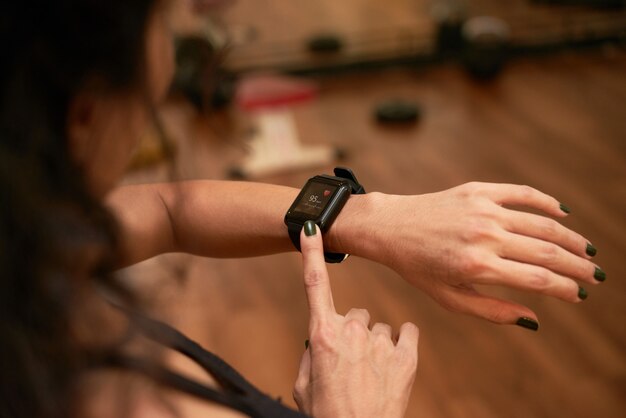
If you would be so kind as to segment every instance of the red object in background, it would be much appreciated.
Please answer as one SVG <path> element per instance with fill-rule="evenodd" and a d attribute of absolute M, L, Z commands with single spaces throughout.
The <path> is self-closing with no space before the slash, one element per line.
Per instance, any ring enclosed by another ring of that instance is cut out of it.
<path fill-rule="evenodd" d="M 236 103 L 245 110 L 250 111 L 267 108 L 291 105 L 308 101 L 316 97 L 318 92 L 318 87 L 316 83 L 312 81 L 283 75 L 263 74 L 252 75 L 247 76 L 240 81 L 237 87 L 236 98 Z"/>

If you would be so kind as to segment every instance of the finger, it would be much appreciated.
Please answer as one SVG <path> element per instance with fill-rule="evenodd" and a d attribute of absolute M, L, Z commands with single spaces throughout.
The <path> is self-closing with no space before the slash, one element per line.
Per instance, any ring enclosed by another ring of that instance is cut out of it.
<path fill-rule="evenodd" d="M 542 216 L 528 213 L 505 209 L 507 213 L 504 227 L 507 231 L 552 242 L 577 255 L 587 258 L 592 258 L 587 254 L 589 241 L 581 235 L 565 227 L 555 220 Z"/>
<path fill-rule="evenodd" d="M 295 382 L 293 392 L 293 397 L 298 406 L 302 410 L 303 406 L 304 407 L 302 398 L 306 391 L 310 381 L 311 361 L 310 350 L 307 349 L 303 354 L 300 364 L 298 375 Z"/>
<path fill-rule="evenodd" d="M 544 267 L 524 263 L 513 260 L 499 258 L 492 261 L 490 267 L 492 270 L 480 277 L 476 278 L 475 282 L 479 284 L 501 285 L 505 285 L 522 290 L 535 292 L 554 297 L 569 302 L 576 303 L 581 301 L 586 298 L 586 291 L 582 288 L 573 280 L 552 271 Z"/>
<path fill-rule="evenodd" d="M 386 337 L 391 340 L 392 336 L 392 329 L 390 325 L 383 323 L 375 323 L 372 327 L 371 331 L 373 335 L 374 334 L 379 334 Z"/>
<path fill-rule="evenodd" d="M 304 280 L 304 284 L 311 317 L 311 321 L 321 319 L 330 313 L 334 313 L 335 311 L 329 279 L 323 253 L 323 243 L 321 234 L 318 227 L 311 221 L 306 221 L 313 223 L 305 226 L 301 233 L 301 248 L 303 260 Z M 309 236 L 304 231 L 308 231 L 313 234 Z"/>
<path fill-rule="evenodd" d="M 301 360 L 297 380 L 302 382 L 308 384 L 310 380 L 311 364 L 311 351 L 307 348 L 303 354 Z"/>
<path fill-rule="evenodd" d="M 553 243 L 534 238 L 527 237 L 515 234 L 506 233 L 506 239 L 503 240 L 499 255 L 504 258 L 546 268 L 554 272 L 567 277 L 593 284 L 600 283 L 594 277 L 596 270 L 596 265 L 587 259 L 577 256 Z"/>
<path fill-rule="evenodd" d="M 484 187 L 490 197 L 498 204 L 519 205 L 538 209 L 556 217 L 565 217 L 569 211 L 566 207 L 562 206 L 560 202 L 555 198 L 529 186 L 509 184 L 483 184 Z"/>
<path fill-rule="evenodd" d="M 370 316 L 369 312 L 365 309 L 352 308 L 346 315 L 345 318 L 347 320 L 355 320 L 360 322 L 366 327 L 364 328 L 369 328 Z"/>
<path fill-rule="evenodd" d="M 498 324 L 506 324 L 517 325 L 534 330 L 538 330 L 538 322 L 536 314 L 527 307 L 508 301 L 484 295 L 471 288 L 465 288 L 442 286 L 441 291 L 440 300 L 445 307 L 454 312 L 463 313 L 485 319 Z"/>
<path fill-rule="evenodd" d="M 419 331 L 418 327 L 414 324 L 410 322 L 405 322 L 407 323 L 402 324 L 399 331 L 398 341 L 396 345 L 399 348 L 405 350 L 406 353 L 415 353 L 415 358 L 417 361 L 417 350 L 419 338 Z"/>

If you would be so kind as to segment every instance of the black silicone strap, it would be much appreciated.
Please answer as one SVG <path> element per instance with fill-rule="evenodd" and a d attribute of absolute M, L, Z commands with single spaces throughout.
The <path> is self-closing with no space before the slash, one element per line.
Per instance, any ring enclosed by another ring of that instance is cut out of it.
<path fill-rule="evenodd" d="M 298 251 L 301 251 L 300 238 L 300 234 L 303 227 L 303 225 L 292 223 L 291 222 L 287 224 L 289 236 L 292 242 Z"/>

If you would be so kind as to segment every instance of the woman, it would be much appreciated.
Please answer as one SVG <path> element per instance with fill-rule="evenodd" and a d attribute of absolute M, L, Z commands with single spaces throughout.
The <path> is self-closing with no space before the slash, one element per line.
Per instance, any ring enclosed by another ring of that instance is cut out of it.
<path fill-rule="evenodd" d="M 299 190 L 271 185 L 206 181 L 135 186 L 114 189 L 145 126 L 151 109 L 163 100 L 173 71 L 172 46 L 167 23 L 166 0 L 61 0 L 54 2 L 39 0 L 6 4 L 0 17 L 0 30 L 6 42 L 0 74 L 0 142 L 1 222 L 0 261 L 2 269 L 0 296 L 2 417 L 116 416 L 128 393 L 106 389 L 117 387 L 107 370 L 122 370 L 177 393 L 187 393 L 206 400 L 210 412 L 234 410 L 253 416 L 297 416 L 254 389 L 228 367 L 172 329 L 138 314 L 138 302 L 113 273 L 115 269 L 165 252 L 180 251 L 214 257 L 242 257 L 293 250 L 282 217 Z M 537 316 L 527 307 L 479 294 L 472 284 L 499 284 L 541 293 L 576 303 L 587 297 L 579 282 L 597 284 L 605 274 L 590 261 L 596 249 L 583 237 L 550 219 L 504 208 L 506 204 L 532 206 L 558 218 L 569 211 L 555 199 L 529 187 L 472 183 L 439 193 L 419 196 L 393 196 L 376 193 L 351 197 L 325 238 L 323 246 L 329 251 L 353 254 L 386 264 L 449 309 L 501 323 L 538 329 Z M 397 417 L 404 413 L 417 362 L 417 327 L 404 324 L 397 343 L 384 323 L 370 326 L 367 311 L 353 310 L 343 317 L 334 311 L 319 231 L 309 224 L 302 233 L 305 284 L 310 310 L 310 346 L 304 354 L 294 393 L 302 412 L 317 417 L 348 415 Z M 153 347 L 170 347 L 193 358 L 213 375 L 213 385 L 186 380 L 161 365 Z M 140 391 L 129 392 L 138 409 L 126 408 L 128 415 L 170 416 L 166 405 Z M 106 408 L 90 389 L 95 380 L 104 395 Z"/>

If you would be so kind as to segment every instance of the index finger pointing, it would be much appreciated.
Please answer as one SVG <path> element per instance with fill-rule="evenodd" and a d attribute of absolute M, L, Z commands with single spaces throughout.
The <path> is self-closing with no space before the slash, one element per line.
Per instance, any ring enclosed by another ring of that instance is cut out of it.
<path fill-rule="evenodd" d="M 307 221 L 302 231 L 300 240 L 303 259 L 304 284 L 310 311 L 311 319 L 319 319 L 330 313 L 334 313 L 335 311 L 327 268 L 324 260 L 322 236 L 316 224 L 312 221 Z"/>

